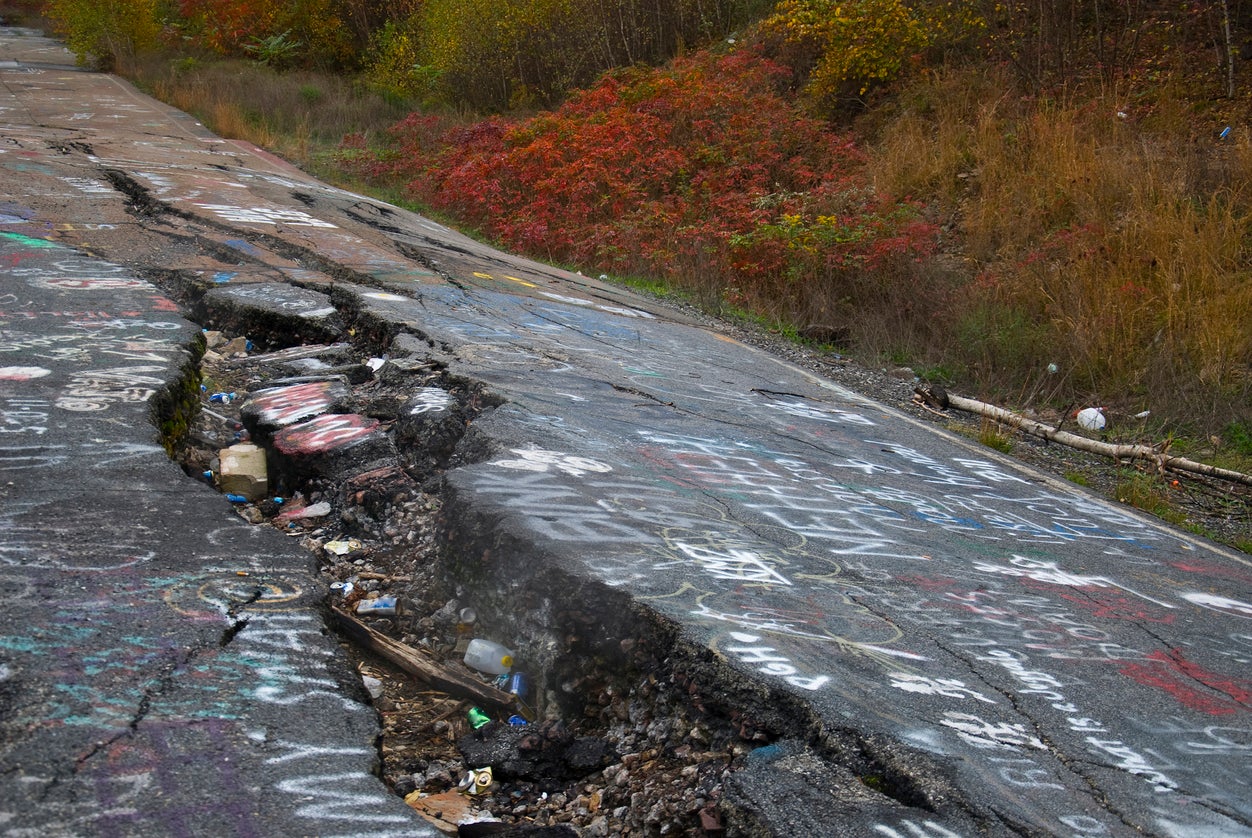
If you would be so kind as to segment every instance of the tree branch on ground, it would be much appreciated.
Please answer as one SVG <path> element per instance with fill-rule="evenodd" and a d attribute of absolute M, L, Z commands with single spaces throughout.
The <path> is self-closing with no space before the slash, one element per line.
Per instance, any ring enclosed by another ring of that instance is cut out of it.
<path fill-rule="evenodd" d="M 1142 460 L 1154 463 L 1160 471 L 1170 470 L 1197 474 L 1252 485 L 1252 475 L 1170 455 L 1166 451 L 1167 445 L 1159 447 L 1141 444 L 1107 443 L 1055 428 L 1000 407 L 976 400 L 944 393 L 943 399 L 948 407 L 984 416 L 1017 428 L 1023 432 L 1078 449 L 1120 460 Z M 924 402 L 934 404 L 937 398 L 929 391 L 919 387 L 914 389 Z"/>

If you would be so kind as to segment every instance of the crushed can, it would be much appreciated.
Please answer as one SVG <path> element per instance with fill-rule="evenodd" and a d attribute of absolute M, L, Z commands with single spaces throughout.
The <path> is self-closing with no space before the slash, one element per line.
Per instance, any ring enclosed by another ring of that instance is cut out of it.
<path fill-rule="evenodd" d="M 524 702 L 529 689 L 529 680 L 525 674 L 521 672 L 514 672 L 509 675 L 504 686 L 505 690 L 515 696 Z"/>
<path fill-rule="evenodd" d="M 458 790 L 473 795 L 478 795 L 487 792 L 493 783 L 493 776 L 492 767 L 487 767 L 468 771 L 466 775 L 458 785 Z"/>

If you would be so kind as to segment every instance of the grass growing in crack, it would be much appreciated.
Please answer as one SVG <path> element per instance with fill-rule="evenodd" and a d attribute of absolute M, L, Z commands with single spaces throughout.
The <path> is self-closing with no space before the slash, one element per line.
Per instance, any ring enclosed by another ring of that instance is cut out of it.
<path fill-rule="evenodd" d="M 886 795 L 887 784 L 886 779 L 879 775 L 864 775 L 859 778 L 863 784 L 869 788 Z"/>
<path fill-rule="evenodd" d="M 1085 472 L 1071 470 L 1064 473 L 1064 478 L 1070 482 L 1080 486 L 1087 487 L 1091 487 L 1091 479 Z"/>
<path fill-rule="evenodd" d="M 155 393 L 149 403 L 150 420 L 157 430 L 159 442 L 169 456 L 173 457 L 179 445 L 187 434 L 200 407 L 201 377 L 198 363 L 204 351 L 204 341 L 202 336 L 197 334 L 190 346 L 190 356 L 181 369 L 181 375 L 164 388 Z"/>
<path fill-rule="evenodd" d="M 980 428 L 977 438 L 981 444 L 1005 454 L 1010 453 L 1014 445 L 1012 437 L 1004 433 L 999 424 L 989 421 L 984 421 Z"/>
<path fill-rule="evenodd" d="M 1114 495 L 1119 501 L 1149 513 L 1174 525 L 1183 525 L 1186 521 L 1186 514 L 1176 506 L 1170 495 L 1170 483 L 1158 476 L 1149 474 L 1133 469 L 1123 469 L 1119 474 L 1119 479 L 1113 491 Z"/>

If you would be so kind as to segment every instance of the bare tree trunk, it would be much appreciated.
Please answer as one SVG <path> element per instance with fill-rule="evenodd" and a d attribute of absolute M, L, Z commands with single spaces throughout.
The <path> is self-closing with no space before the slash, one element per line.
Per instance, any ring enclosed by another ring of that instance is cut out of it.
<path fill-rule="evenodd" d="M 1227 96 L 1232 99 L 1235 94 L 1235 54 L 1232 40 L 1230 19 L 1229 0 L 1221 0 L 1223 23 L 1227 77 Z"/>
<path fill-rule="evenodd" d="M 1093 453 L 1118 459 L 1135 459 L 1153 462 L 1162 472 L 1166 469 L 1192 473 L 1252 485 L 1252 475 L 1221 468 L 1179 457 L 1168 455 L 1165 450 L 1142 444 L 1116 444 L 1090 439 L 1081 435 L 1053 428 L 1002 408 L 984 402 L 948 394 L 947 401 L 950 407 L 984 416 L 1015 427 L 1029 434 Z"/>

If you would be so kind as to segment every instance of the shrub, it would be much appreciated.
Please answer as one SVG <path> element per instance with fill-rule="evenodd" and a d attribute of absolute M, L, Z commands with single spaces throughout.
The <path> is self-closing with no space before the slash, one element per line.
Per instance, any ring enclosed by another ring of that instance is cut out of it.
<path fill-rule="evenodd" d="M 923 221 L 919 206 L 880 195 L 865 179 L 863 159 L 851 141 L 803 114 L 779 93 L 789 79 L 783 69 L 747 49 L 720 56 L 704 53 L 676 61 L 664 70 L 637 68 L 613 72 L 557 110 L 524 120 L 491 119 L 455 128 L 431 116 L 415 116 L 396 127 L 390 149 L 371 168 L 374 176 L 403 178 L 418 201 L 467 222 L 513 249 L 602 271 L 663 277 L 712 299 L 802 325 L 847 326 L 865 303 L 879 301 L 892 281 L 916 290 L 912 265 L 933 248 L 933 228 Z"/>
<path fill-rule="evenodd" d="M 243 49 L 254 57 L 258 63 L 278 69 L 288 66 L 294 62 L 297 55 L 304 46 L 302 42 L 289 39 L 290 29 L 279 34 L 264 38 L 253 36 L 248 42 L 243 44 Z"/>
<path fill-rule="evenodd" d="M 158 0 L 50 0 L 45 10 L 71 51 L 75 53 L 81 65 L 92 59 L 103 69 L 112 69 L 119 60 L 125 60 L 156 44 L 160 31 L 157 15 Z"/>
<path fill-rule="evenodd" d="M 968 3 L 908 3 L 903 0 L 780 0 L 774 11 L 761 25 L 764 32 L 781 40 L 788 47 L 786 51 L 805 73 L 810 73 L 806 88 L 818 101 L 864 95 L 872 86 L 895 79 L 911 63 L 920 62 L 921 54 L 934 44 L 952 45 L 963 42 L 984 27 L 983 21 Z"/>

